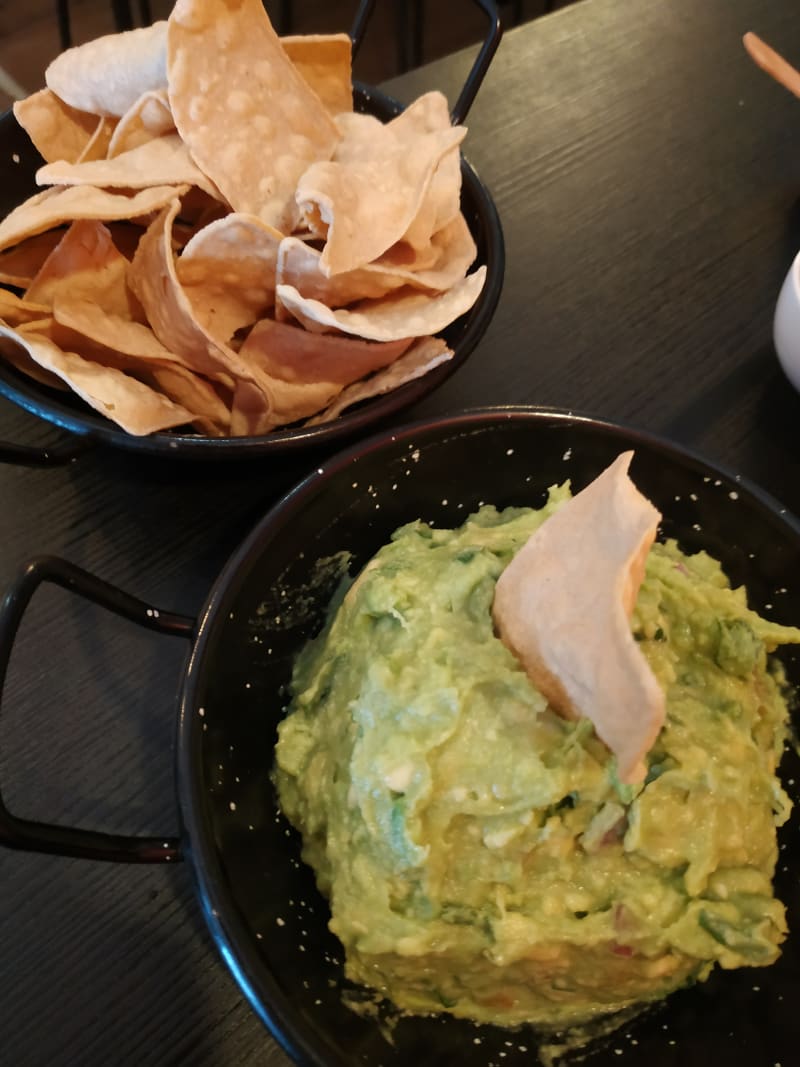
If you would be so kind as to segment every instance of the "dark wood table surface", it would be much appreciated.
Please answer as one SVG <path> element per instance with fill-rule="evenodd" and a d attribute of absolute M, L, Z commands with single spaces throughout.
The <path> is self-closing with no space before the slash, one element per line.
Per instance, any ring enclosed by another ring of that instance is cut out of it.
<path fill-rule="evenodd" d="M 466 153 L 492 191 L 504 222 L 508 257 L 504 291 L 493 324 L 467 365 L 408 416 L 427 416 L 484 403 L 552 405 L 601 415 L 668 436 L 756 481 L 800 513 L 800 401 L 781 373 L 771 343 L 771 316 L 782 279 L 800 243 L 800 104 L 755 69 L 742 50 L 740 35 L 751 28 L 800 63 L 800 19 L 792 0 L 585 0 L 507 34 L 469 119 Z M 249 1009 L 207 935 L 185 866 L 124 866 L 0 851 L 0 1061 L 9 1065 L 84 1064 L 282 1065 L 288 1062 Z M 178 829 L 172 766 L 177 692 L 185 651 L 51 589 L 38 594 L 23 624 L 11 663 L 0 728 L 0 777 L 6 802 L 19 815 L 123 833 L 171 834 Z M 0 588 L 32 553 L 61 554 L 158 606 L 195 614 L 224 560 L 271 502 L 312 465 L 310 458 L 213 467 L 155 462 L 98 449 L 65 469 L 0 468 Z M 472 56 L 462 52 L 399 79 L 388 87 L 405 99 L 436 85 L 454 98 Z M 2 401 L 0 437 L 32 444 L 54 441 L 58 432 Z"/>

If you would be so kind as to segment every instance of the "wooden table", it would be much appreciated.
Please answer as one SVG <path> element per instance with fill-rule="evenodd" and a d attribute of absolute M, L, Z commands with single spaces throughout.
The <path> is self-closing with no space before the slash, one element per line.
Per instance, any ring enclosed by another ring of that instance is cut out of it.
<path fill-rule="evenodd" d="M 494 322 L 470 362 L 412 413 L 421 417 L 486 402 L 555 405 L 602 415 L 669 436 L 748 476 L 800 513 L 800 401 L 778 368 L 771 342 L 771 316 L 780 283 L 800 243 L 800 105 L 752 66 L 739 40 L 751 28 L 800 63 L 800 20 L 789 0 L 586 0 L 507 34 L 471 116 L 466 152 L 493 192 L 505 225 L 508 258 L 505 288 Z M 247 1006 L 207 936 L 186 868 L 119 866 L 0 851 L 1 1061 L 13 1065 L 82 1064 L 280 1065 L 288 1062 Z M 12 661 L 2 719 L 0 773 L 6 800 L 19 815 L 126 833 L 172 833 L 176 828 L 172 759 L 176 694 L 184 651 L 49 589 L 35 598 Z M 0 468 L 0 588 L 33 552 L 64 555 L 147 600 L 189 614 L 196 612 L 223 561 L 273 500 L 305 470 L 308 460 L 273 461 L 221 468 L 160 463 L 100 450 L 63 469 Z M 471 56 L 458 54 L 392 82 L 390 89 L 408 100 L 425 87 L 441 86 L 454 98 Z M 34 444 L 53 441 L 57 432 L 2 402 L 0 437 Z"/>

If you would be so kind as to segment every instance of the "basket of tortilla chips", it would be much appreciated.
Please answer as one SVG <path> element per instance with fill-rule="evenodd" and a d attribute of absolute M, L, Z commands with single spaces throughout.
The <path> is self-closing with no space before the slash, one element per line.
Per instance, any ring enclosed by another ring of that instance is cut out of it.
<path fill-rule="evenodd" d="M 352 84 L 351 63 L 374 3 L 362 1 L 352 34 L 278 38 L 259 0 L 178 0 L 168 21 L 90 42 L 61 54 L 46 71 L 46 88 L 19 102 L 0 122 L 4 180 L 0 194 L 0 392 L 23 407 L 78 434 L 145 452 L 223 456 L 293 448 L 350 435 L 407 406 L 439 384 L 470 354 L 487 327 L 499 297 L 505 264 L 502 233 L 493 200 L 459 151 L 466 132 L 462 121 L 500 39 L 497 15 L 452 116 L 442 93 L 428 92 L 404 109 L 382 93 Z"/>

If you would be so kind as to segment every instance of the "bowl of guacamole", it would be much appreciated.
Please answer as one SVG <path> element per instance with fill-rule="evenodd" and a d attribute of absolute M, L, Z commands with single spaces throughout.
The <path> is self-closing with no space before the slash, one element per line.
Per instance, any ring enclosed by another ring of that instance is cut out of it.
<path fill-rule="evenodd" d="M 632 633 L 666 696 L 666 721 L 647 757 L 646 779 L 636 786 L 621 784 L 612 758 L 588 719 L 565 720 L 552 709 L 493 630 L 491 608 L 496 580 L 517 551 L 571 492 L 566 482 L 550 488 L 542 508 L 482 506 L 454 530 L 417 520 L 398 528 L 349 587 L 344 582 L 321 634 L 302 650 L 293 673 L 291 711 L 279 727 L 275 778 L 283 812 L 304 837 L 303 853 L 332 909 L 331 928 L 345 948 L 346 975 L 408 1013 L 447 1013 L 486 1024 L 567 1027 L 664 996 L 677 988 L 706 979 L 715 964 L 727 969 L 767 966 L 777 960 L 787 930 L 784 905 L 773 894 L 778 828 L 786 822 L 792 805 L 775 772 L 789 735 L 788 687 L 775 648 L 800 643 L 800 630 L 770 623 L 748 607 L 745 588 L 732 589 L 719 562 L 703 550 L 687 555 L 673 539 L 652 545 L 631 623 Z"/>
<path fill-rule="evenodd" d="M 764 1067 L 793 1063 L 799 1028 L 793 992 L 800 987 L 800 895 L 797 891 L 800 761 L 790 741 L 800 663 L 793 627 L 800 619 L 800 525 L 755 486 L 668 442 L 596 419 L 533 409 L 485 409 L 396 428 L 327 460 L 265 517 L 233 562 L 235 578 L 214 613 L 215 668 L 198 675 L 198 701 L 203 709 L 203 796 L 221 858 L 202 887 L 225 953 L 252 1004 L 298 1063 L 324 1067 L 446 1067 L 534 1067 L 538 1064 Z M 493 630 L 490 610 L 495 582 L 536 524 L 629 448 L 635 452 L 629 476 L 663 516 L 631 620 L 632 633 L 667 694 L 667 722 L 649 753 L 646 778 L 635 787 L 621 783 L 591 725 L 555 716 Z"/>

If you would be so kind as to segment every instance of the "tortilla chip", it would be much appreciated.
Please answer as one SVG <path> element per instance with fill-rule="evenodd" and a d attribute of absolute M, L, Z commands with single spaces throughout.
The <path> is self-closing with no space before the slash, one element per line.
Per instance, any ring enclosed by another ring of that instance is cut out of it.
<path fill-rule="evenodd" d="M 175 363 L 183 365 L 181 359 L 160 343 L 150 328 L 143 323 L 134 321 L 99 307 L 92 301 L 75 297 L 70 291 L 58 295 L 53 304 L 52 315 L 55 324 L 64 330 L 46 334 L 61 348 L 68 329 L 71 348 L 88 358 L 127 370 L 136 362 L 147 363 L 159 362 L 166 364 Z M 87 343 L 79 346 L 78 335 Z"/>
<path fill-rule="evenodd" d="M 472 307 L 479 296 L 485 280 L 486 270 L 485 264 L 445 292 L 432 295 L 404 288 L 376 301 L 364 301 L 350 309 L 334 310 L 316 300 L 304 298 L 293 286 L 278 285 L 276 291 L 278 299 L 306 328 L 316 332 L 335 330 L 373 341 L 388 341 L 410 336 L 419 337 L 439 332 Z"/>
<path fill-rule="evenodd" d="M 435 170 L 418 212 L 404 235 L 403 240 L 416 249 L 423 249 L 429 244 L 433 234 L 445 227 L 460 215 L 461 169 L 461 158 L 459 149 L 455 148 L 444 154 Z"/>
<path fill-rule="evenodd" d="M 77 161 L 79 163 L 92 161 L 105 158 L 113 135 L 117 125 L 117 119 L 101 116 L 98 120 L 97 126 L 89 142 Z"/>
<path fill-rule="evenodd" d="M 19 343 L 19 336 L 25 337 L 24 327 L 13 328 L 11 324 L 0 316 L 0 356 L 19 372 L 45 386 L 63 391 L 68 391 L 68 387 L 60 378 L 39 366 L 31 357 L 24 345 Z M 35 327 L 40 324 L 41 320 L 30 324 Z"/>
<path fill-rule="evenodd" d="M 288 36 L 280 38 L 280 44 L 299 73 L 320 99 L 331 115 L 351 111 L 353 106 L 352 77 L 352 41 L 348 34 L 310 35 Z"/>
<path fill-rule="evenodd" d="M 198 430 L 218 437 L 230 427 L 230 409 L 210 384 L 186 368 L 181 358 L 162 345 L 148 326 L 105 312 L 91 302 L 72 300 L 68 296 L 57 298 L 53 310 L 54 328 L 43 332 L 61 348 L 76 352 L 85 358 L 125 371 L 157 389 L 192 413 L 192 423 Z"/>
<path fill-rule="evenodd" d="M 288 382 L 308 384 L 321 380 L 345 386 L 393 362 L 413 343 L 410 338 L 384 343 L 375 343 L 339 335 L 313 334 L 294 326 L 267 319 L 256 324 L 241 347 L 239 354 L 247 363 L 254 359 L 269 376 Z"/>
<path fill-rule="evenodd" d="M 120 119 L 108 146 L 107 158 L 112 159 L 163 135 L 173 132 L 175 128 L 165 87 L 164 89 L 150 90 L 142 95 Z"/>
<path fill-rule="evenodd" d="M 129 280 L 145 311 L 152 330 L 164 346 L 181 357 L 188 368 L 232 389 L 235 381 L 239 378 L 252 382 L 253 375 L 232 349 L 211 337 L 198 322 L 193 309 L 178 280 L 171 240 L 172 223 L 180 207 L 179 201 L 175 200 L 160 213 L 141 239 L 129 275 Z"/>
<path fill-rule="evenodd" d="M 405 233 L 402 240 L 418 252 L 426 249 L 432 235 L 450 223 L 460 211 L 461 176 L 459 151 L 454 146 L 444 154 L 435 168 L 429 184 L 420 202 L 418 211 Z M 396 136 L 414 145 L 416 138 L 449 130 L 451 122 L 447 100 L 440 92 L 429 92 L 416 100 L 391 122 Z M 371 158 L 378 139 L 386 137 L 383 124 L 373 116 L 354 113 L 338 115 L 335 121 L 343 137 L 333 157 L 336 161 L 344 163 L 362 162 Z"/>
<path fill-rule="evenodd" d="M 151 364 L 131 371 L 141 380 L 158 390 L 193 414 L 192 425 L 200 432 L 210 436 L 225 436 L 230 433 L 231 413 L 230 409 L 210 383 L 181 364 L 172 363 L 168 365 Z"/>
<path fill-rule="evenodd" d="M 231 436 L 260 436 L 282 426 L 289 425 L 324 407 L 341 392 L 341 385 L 324 381 L 292 383 L 278 381 L 270 388 L 269 405 L 260 404 L 258 396 L 253 404 L 253 385 L 249 382 L 237 382 L 234 394 L 231 418 Z"/>
<path fill-rule="evenodd" d="M 5 289 L 0 286 L 0 317 L 8 326 L 15 327 L 23 323 L 34 321 L 48 315 L 50 310 L 48 305 L 29 302 Z"/>
<path fill-rule="evenodd" d="M 477 248 L 463 214 L 459 210 L 452 219 L 432 235 L 430 242 L 417 253 L 406 271 L 398 265 L 396 273 L 406 279 L 407 284 L 439 291 L 447 290 L 464 276 L 477 257 Z M 425 254 L 429 249 L 436 252 L 431 266 L 421 266 L 427 259 Z M 383 261 L 378 261 L 365 269 L 386 269 Z"/>
<path fill-rule="evenodd" d="M 312 161 L 330 158 L 339 134 L 321 101 L 303 79 L 285 53 L 260 0 L 178 0 L 169 19 L 168 38 L 169 100 L 175 123 L 194 160 L 217 186 L 235 211 L 253 214 L 285 233 L 293 231 L 298 214 L 293 195 L 299 178 Z"/>
<path fill-rule="evenodd" d="M 121 371 L 90 362 L 75 353 L 64 352 L 44 336 L 23 335 L 0 326 L 0 335 L 24 350 L 33 361 L 68 384 L 72 390 L 94 409 L 116 423 L 129 433 L 138 436 L 190 423 L 192 416 L 190 412 Z"/>
<path fill-rule="evenodd" d="M 315 334 L 270 320 L 262 320 L 252 329 L 239 352 L 240 358 L 252 369 L 258 372 L 258 379 L 268 393 L 270 403 L 267 409 L 252 408 L 250 389 L 236 390 L 230 426 L 235 435 L 262 434 L 272 429 L 298 421 L 323 409 L 350 383 L 395 361 L 411 344 L 410 339 L 383 344 L 376 344 L 346 337 Z"/>
<path fill-rule="evenodd" d="M 404 240 L 416 248 L 424 248 L 433 234 L 452 221 L 460 211 L 461 169 L 461 159 L 459 149 L 452 149 L 443 155 L 436 168 L 415 217 L 404 236 Z M 451 122 L 447 100 L 441 93 L 428 93 L 398 116 L 398 121 L 406 124 L 410 136 L 446 129 Z"/>
<path fill-rule="evenodd" d="M 278 255 L 276 275 L 276 285 L 287 285 L 292 287 L 304 297 L 318 301 L 334 309 L 343 307 L 359 299 L 377 299 L 406 284 L 404 279 L 391 272 L 362 268 L 329 277 L 323 273 L 320 267 L 321 253 L 307 243 L 292 237 L 282 239 Z"/>
<path fill-rule="evenodd" d="M 641 781 L 645 774 L 644 757 L 661 729 L 665 714 L 665 696 L 631 633 L 630 618 L 644 573 L 646 559 L 662 515 L 636 488 L 627 473 L 633 452 L 622 453 L 599 477 L 550 516 L 521 548 L 497 581 L 492 614 L 500 637 L 518 657 L 532 681 L 557 711 L 569 718 L 587 717 L 616 757 L 618 778 L 626 784 Z"/>
<path fill-rule="evenodd" d="M 0 283 L 11 285 L 19 288 L 26 289 L 39 270 L 46 259 L 63 236 L 64 231 L 59 229 L 46 232 L 30 238 L 0 254 Z"/>
<path fill-rule="evenodd" d="M 226 344 L 236 331 L 257 322 L 273 304 L 276 279 L 276 264 L 281 234 L 255 216 L 232 213 L 197 231 L 184 248 L 176 264 L 177 276 L 192 307 L 197 321 L 208 334 Z"/>
<path fill-rule="evenodd" d="M 89 300 L 107 311 L 129 320 L 142 317 L 142 312 L 127 284 L 128 260 L 118 251 L 107 228 L 96 220 L 79 220 L 72 224 L 40 269 L 27 291 L 25 299 L 51 308 L 59 295 L 66 294 L 73 300 Z"/>
<path fill-rule="evenodd" d="M 427 97 L 441 98 L 441 94 L 427 94 L 386 125 L 350 124 L 348 139 L 343 138 L 334 160 L 311 164 L 297 184 L 296 199 L 304 218 L 312 228 L 319 229 L 319 219 L 327 225 L 327 237 L 321 260 L 322 272 L 332 275 L 355 269 L 376 259 L 404 237 L 422 208 L 426 194 L 442 158 L 460 144 L 466 133 L 465 127 L 426 130 L 429 112 L 439 110 L 428 105 Z"/>
<path fill-rule="evenodd" d="M 194 164 L 185 145 L 177 134 L 168 134 L 142 144 L 109 160 L 98 160 L 74 164 L 58 162 L 46 165 L 36 172 L 36 181 L 38 185 L 85 186 L 112 188 L 140 189 L 171 184 L 195 186 L 216 199 L 221 199 L 221 195 L 214 185 Z"/>
<path fill-rule="evenodd" d="M 446 152 L 435 169 L 416 215 L 403 238 L 379 258 L 385 267 L 391 264 L 416 269 L 431 269 L 435 264 L 435 256 L 431 256 L 430 237 L 451 223 L 460 212 L 461 164 L 460 154 L 455 147 Z M 385 137 L 383 124 L 374 116 L 357 113 L 344 113 L 335 118 L 342 138 L 332 158 L 339 163 L 362 162 L 371 158 L 376 140 Z M 450 129 L 450 118 L 446 98 L 440 93 L 432 92 L 419 98 L 394 120 L 402 135 L 412 141 L 418 136 Z"/>
<path fill-rule="evenodd" d="M 182 196 L 187 190 L 187 186 L 163 186 L 144 189 L 132 196 L 84 186 L 51 188 L 35 195 L 14 210 L 0 222 L 0 250 L 8 248 L 23 240 L 70 221 L 82 219 L 91 219 L 107 221 L 138 218 L 162 207 L 176 197 Z"/>
<path fill-rule="evenodd" d="M 323 424 L 333 421 L 344 411 L 357 403 L 392 391 L 424 375 L 439 365 L 452 359 L 454 354 L 442 339 L 433 337 L 418 338 L 407 351 L 388 366 L 362 381 L 356 382 L 342 391 L 329 407 L 306 422 L 308 426 Z"/>
<path fill-rule="evenodd" d="M 61 160 L 74 163 L 82 156 L 97 129 L 99 120 L 97 115 L 76 109 L 66 104 L 49 89 L 44 89 L 14 103 L 13 112 L 18 122 L 27 133 L 37 150 L 46 162 Z"/>
<path fill-rule="evenodd" d="M 397 242 L 383 254 L 367 266 L 388 271 L 405 270 L 416 272 L 431 270 L 438 265 L 442 252 L 442 247 L 435 242 L 437 235 L 424 248 L 416 249 L 403 240 Z"/>
<path fill-rule="evenodd" d="M 333 160 L 342 163 L 349 163 L 371 158 L 374 154 L 374 138 L 386 138 L 385 129 L 386 124 L 375 116 L 370 114 L 349 110 L 335 116 L 335 122 L 340 138 L 332 156 Z"/>
<path fill-rule="evenodd" d="M 48 337 L 53 325 L 53 320 L 52 315 L 48 310 L 48 313 L 40 318 L 23 323 L 14 328 L 14 333 L 24 336 L 32 334 L 39 334 L 43 336 Z"/>
<path fill-rule="evenodd" d="M 261 435 L 275 427 L 269 418 L 270 398 L 266 396 L 262 388 L 248 380 L 238 380 L 235 382 L 231 418 L 230 434 L 235 437 Z"/>
<path fill-rule="evenodd" d="M 166 88 L 166 23 L 162 21 L 147 27 L 101 37 L 65 51 L 54 59 L 45 72 L 46 86 L 66 103 L 80 110 L 106 116 L 122 117 L 146 91 Z"/>
<path fill-rule="evenodd" d="M 351 271 L 327 277 L 320 268 L 321 253 L 308 244 L 293 237 L 284 238 L 279 249 L 276 284 L 293 286 L 304 297 L 318 301 L 332 309 L 341 308 L 358 300 L 378 299 L 405 286 L 426 290 L 445 291 L 464 278 L 478 251 L 461 213 L 434 238 L 438 267 L 423 271 L 399 267 L 386 269 L 377 261 Z"/>

